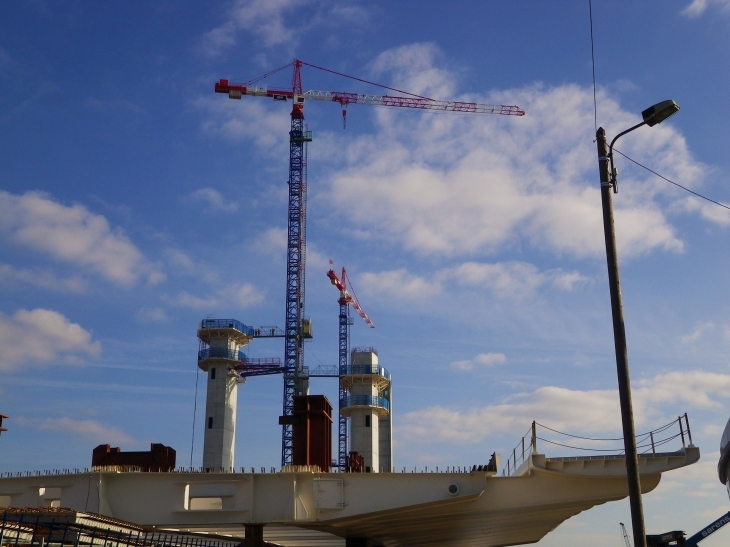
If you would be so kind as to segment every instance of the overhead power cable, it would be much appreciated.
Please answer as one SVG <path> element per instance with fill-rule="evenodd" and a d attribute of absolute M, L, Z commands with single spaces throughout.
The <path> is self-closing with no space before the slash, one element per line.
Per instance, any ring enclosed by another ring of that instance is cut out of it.
<path fill-rule="evenodd" d="M 597 131 L 597 111 L 596 88 L 595 63 L 594 46 L 593 24 L 592 9 L 592 4 L 591 0 L 589 0 L 589 11 L 590 27 L 591 49 L 592 72 L 593 80 L 593 91 L 594 113 L 594 131 L 598 132 Z"/>
<path fill-rule="evenodd" d="M 730 210 L 730 206 L 724 204 L 698 193 L 679 184 L 667 178 L 662 175 L 631 158 L 614 147 L 612 151 L 618 152 L 622 156 L 637 165 L 666 181 L 694 195 L 717 205 L 726 209 Z"/>

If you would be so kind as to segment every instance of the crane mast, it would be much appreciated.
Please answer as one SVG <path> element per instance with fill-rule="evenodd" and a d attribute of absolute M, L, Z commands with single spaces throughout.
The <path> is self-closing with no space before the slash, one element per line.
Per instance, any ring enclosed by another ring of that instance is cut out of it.
<path fill-rule="evenodd" d="M 305 338 L 312 335 L 304 326 L 305 282 L 306 240 L 306 143 L 311 141 L 311 132 L 306 131 L 304 123 L 302 87 L 300 74 L 301 62 L 297 61 L 294 65 L 294 72 L 292 84 L 294 104 L 291 115 L 289 175 L 286 299 L 283 414 L 282 425 L 282 467 L 292 464 L 293 438 L 292 424 L 286 418 L 293 415 L 293 396 L 308 394 L 308 379 L 304 371 L 303 344 Z"/>
<path fill-rule="evenodd" d="M 343 266 L 340 279 L 332 269 L 328 270 L 327 275 L 331 282 L 340 292 L 338 303 L 340 307 L 339 318 L 339 375 L 343 378 L 347 373 L 349 346 L 349 328 L 352 323 L 349 312 L 350 304 L 354 307 L 358 313 L 371 328 L 376 327 L 361 307 L 357 299 L 350 294 L 347 289 L 348 282 L 346 270 Z M 338 426 L 338 467 L 344 471 L 347 466 L 348 444 L 347 418 L 338 412 L 339 419 Z M 340 405 L 347 399 L 347 387 L 340 381 L 339 390 L 339 399 Z"/>

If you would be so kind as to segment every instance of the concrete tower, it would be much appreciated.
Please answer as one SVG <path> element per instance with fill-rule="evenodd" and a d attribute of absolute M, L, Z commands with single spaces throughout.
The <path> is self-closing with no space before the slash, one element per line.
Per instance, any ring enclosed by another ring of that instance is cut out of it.
<path fill-rule="evenodd" d="M 206 319 L 201 322 L 197 334 L 201 342 L 198 357 L 198 366 L 207 373 L 207 386 L 203 465 L 205 469 L 232 469 L 234 465 L 234 454 L 238 382 L 243 382 L 236 373 L 234 367 L 240 363 L 245 357 L 241 349 L 248 344 L 251 338 L 247 333 L 249 329 L 236 320 Z"/>
<path fill-rule="evenodd" d="M 379 366 L 377 352 L 373 348 L 353 349 L 351 353 L 351 361 L 346 374 L 340 378 L 341 383 L 348 391 L 348 395 L 339 407 L 342 416 L 349 417 L 350 425 L 350 451 L 359 453 L 363 458 L 366 472 L 392 471 L 392 439 L 389 415 L 390 411 L 389 400 L 382 395 L 390 393 L 390 375 L 384 367 Z M 382 451 L 384 460 L 380 458 Z"/>

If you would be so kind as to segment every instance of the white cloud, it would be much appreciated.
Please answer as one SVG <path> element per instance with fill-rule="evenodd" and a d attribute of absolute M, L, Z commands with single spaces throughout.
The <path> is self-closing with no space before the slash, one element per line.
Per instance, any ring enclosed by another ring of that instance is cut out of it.
<path fill-rule="evenodd" d="M 136 440 L 132 437 L 119 429 L 93 420 L 76 420 L 69 417 L 62 417 L 60 418 L 48 418 L 40 422 L 36 428 L 40 430 L 58 432 L 77 436 L 93 442 L 116 445 L 131 444 L 136 444 Z"/>
<path fill-rule="evenodd" d="M 510 402 L 462 411 L 439 406 L 435 406 L 405 414 L 401 419 L 399 433 L 409 442 L 442 442 L 477 443 L 496 433 L 520 434 L 538 416 L 541 422 L 555 429 L 568 432 L 583 431 L 614 431 L 616 422 L 620 423 L 618 396 L 611 390 L 578 391 L 548 385 L 531 393 L 515 397 Z"/>
<path fill-rule="evenodd" d="M 41 309 L 19 310 L 10 317 L 0 313 L 0 370 L 8 371 L 32 365 L 47 364 L 55 361 L 78 362 L 86 356 L 99 356 L 101 349 L 101 343 L 93 341 L 90 333 L 77 324 L 71 322 L 64 316 L 56 311 Z"/>
<path fill-rule="evenodd" d="M 192 104 L 205 115 L 201 128 L 202 132 L 216 138 L 223 137 L 230 141 L 253 140 L 266 156 L 284 163 L 288 155 L 289 112 L 285 103 L 269 103 L 256 98 L 245 97 L 239 101 L 230 101 L 222 95 L 200 97 Z"/>
<path fill-rule="evenodd" d="M 693 18 L 701 15 L 711 6 L 715 6 L 724 11 L 730 11 L 730 0 L 693 0 L 682 12 L 683 15 Z"/>
<path fill-rule="evenodd" d="M 196 264 L 188 255 L 177 249 L 169 248 L 164 251 L 165 259 L 176 268 L 180 268 L 190 272 L 196 269 Z"/>
<path fill-rule="evenodd" d="M 217 290 L 209 295 L 202 297 L 192 295 L 184 290 L 172 299 L 172 303 L 179 306 L 203 310 L 210 310 L 227 305 L 232 305 L 242 308 L 246 308 L 257 305 L 263 302 L 266 294 L 250 283 L 245 283 L 240 285 L 232 284 Z"/>
<path fill-rule="evenodd" d="M 220 293 L 221 297 L 229 299 L 240 307 L 245 308 L 259 304 L 264 301 L 264 295 L 253 285 L 249 283 L 246 283 L 241 285 L 232 285 L 225 289 Z"/>
<path fill-rule="evenodd" d="M 599 256 L 604 252 L 601 204 L 593 130 L 593 90 L 575 85 L 551 87 L 536 85 L 484 95 L 459 95 L 452 87 L 459 80 L 446 70 L 434 68 L 435 48 L 429 44 L 416 44 L 386 52 L 373 64 L 385 74 L 393 69 L 392 79 L 403 89 L 427 92 L 435 98 L 519 105 L 528 112 L 524 117 L 488 116 L 402 111 L 407 109 L 375 109 L 376 134 L 357 136 L 341 155 L 343 163 L 326 178 L 330 186 L 321 193 L 336 211 L 347 215 L 348 225 L 373 237 L 390 240 L 421 254 L 459 256 L 493 252 L 520 244 L 578 257 Z M 622 258 L 657 250 L 682 252 L 683 243 L 666 217 L 657 197 L 677 199 L 681 191 L 637 169 L 621 180 L 620 193 L 614 198 L 617 238 Z M 690 155 L 684 138 L 669 123 L 632 134 L 621 142 L 623 151 L 689 187 L 698 185 L 706 169 Z M 625 111 L 602 90 L 598 92 L 599 108 L 610 136 L 635 123 L 637 115 Z M 409 72 L 398 63 L 400 55 L 419 70 Z M 628 162 L 621 157 L 617 162 L 620 170 Z"/>
<path fill-rule="evenodd" d="M 208 56 L 216 56 L 226 49 L 236 45 L 240 32 L 249 32 L 259 45 L 267 48 L 284 46 L 289 49 L 294 48 L 303 34 L 322 28 L 348 28 L 352 33 L 353 27 L 360 27 L 369 20 L 368 12 L 353 2 L 328 0 L 236 0 L 228 12 L 225 21 L 220 25 L 204 34 L 200 44 L 201 51 Z"/>
<path fill-rule="evenodd" d="M 730 225 L 730 210 L 721 207 L 714 203 L 691 196 L 677 202 L 674 207 L 676 211 L 697 212 L 705 219 L 716 224 L 727 226 Z"/>
<path fill-rule="evenodd" d="M 134 315 L 138 322 L 143 323 L 162 323 L 167 321 L 168 317 L 165 311 L 161 308 L 157 307 L 158 308 L 142 308 Z"/>
<path fill-rule="evenodd" d="M 363 273 L 359 278 L 359 284 L 372 293 L 389 295 L 394 297 L 424 299 L 444 292 L 453 285 L 483 288 L 487 289 L 500 298 L 519 298 L 531 296 L 540 286 L 549 285 L 558 290 L 571 291 L 578 285 L 586 283 L 590 279 L 577 272 L 565 272 L 559 268 L 542 272 L 536 266 L 524 262 L 512 261 L 510 262 L 488 263 L 467 262 L 455 267 L 438 270 L 428 278 L 414 275 L 403 269 L 388 271 Z"/>
<path fill-rule="evenodd" d="M 693 343 L 699 340 L 703 333 L 709 330 L 714 329 L 714 324 L 711 322 L 701 322 L 696 325 L 692 333 L 681 337 L 681 343 Z"/>
<path fill-rule="evenodd" d="M 275 227 L 268 229 L 254 239 L 254 248 L 259 252 L 270 254 L 274 253 L 279 254 L 285 253 L 287 249 L 287 229 Z"/>
<path fill-rule="evenodd" d="M 555 386 L 545 386 L 528 393 L 522 393 L 508 398 L 502 403 L 464 410 L 434 406 L 407 413 L 401 419 L 398 432 L 409 442 L 434 443 L 446 442 L 477 443 L 491 435 L 503 433 L 519 435 L 536 419 L 548 427 L 573 434 L 615 433 L 620 427 L 620 415 L 617 390 L 573 390 Z M 634 415 L 638 432 L 661 425 L 676 418 L 676 405 L 682 403 L 689 409 L 724 408 L 722 402 L 730 396 L 730 375 L 699 371 L 665 373 L 636 382 L 633 391 Z"/>
<path fill-rule="evenodd" d="M 480 365 L 490 367 L 504 364 L 506 361 L 506 356 L 502 353 L 483 353 L 476 355 L 473 359 L 457 361 L 450 363 L 450 367 L 457 370 L 470 371 L 474 369 L 475 365 Z"/>
<path fill-rule="evenodd" d="M 190 194 L 189 198 L 197 202 L 203 202 L 206 206 L 203 210 L 208 213 L 212 213 L 221 212 L 230 213 L 238 211 L 239 205 L 236 201 L 225 199 L 219 191 L 211 188 L 202 188 Z"/>
<path fill-rule="evenodd" d="M 427 298 L 441 292 L 442 288 L 438 283 L 428 281 L 423 278 L 410 274 L 404 269 L 386 271 L 375 273 L 367 272 L 360 275 L 358 281 L 358 285 L 363 287 L 364 290 L 373 293 L 402 298 Z"/>
<path fill-rule="evenodd" d="M 92 213 L 80 204 L 68 207 L 52 200 L 46 193 L 28 192 L 22 195 L 15 195 L 0 190 L 0 235 L 8 238 L 15 243 L 38 251 L 67 264 L 84 268 L 122 286 L 132 286 L 143 276 L 153 285 L 165 277 L 154 265 L 147 261 L 139 249 L 119 230 L 112 230 L 106 218 Z"/>
<path fill-rule="evenodd" d="M 54 291 L 76 293 L 84 293 L 87 287 L 87 283 L 82 279 L 76 276 L 65 278 L 61 278 L 50 271 L 37 268 L 33 269 L 21 269 L 5 264 L 0 264 L 0 284 L 7 287 L 19 284 L 24 284 Z"/>

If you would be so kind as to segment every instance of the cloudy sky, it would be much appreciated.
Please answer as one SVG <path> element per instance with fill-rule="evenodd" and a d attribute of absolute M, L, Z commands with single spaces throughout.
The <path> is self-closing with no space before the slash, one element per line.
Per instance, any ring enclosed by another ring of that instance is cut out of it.
<path fill-rule="evenodd" d="M 727 0 L 593 1 L 597 109 L 595 117 L 588 2 L 468 1 L 458 2 L 287 0 L 176 1 L 104 3 L 35 0 L 0 4 L 0 412 L 12 416 L 0 441 L 0 472 L 87 466 L 97 443 L 139 451 L 158 441 L 176 448 L 180 465 L 201 465 L 202 417 L 205 378 L 196 375 L 196 324 L 205 317 L 236 318 L 251 326 L 283 325 L 289 105 L 260 98 L 231 101 L 212 92 L 216 79 L 243 81 L 296 59 L 435 99 L 518 105 L 528 113 L 523 117 L 429 113 L 351 105 L 344 130 L 339 105 L 310 101 L 304 111 L 315 140 L 310 144 L 306 314 L 313 319 L 315 337 L 304 350 L 309 367 L 337 363 L 337 294 L 326 277 L 329 259 L 347 267 L 361 304 L 377 326 L 372 330 L 355 317 L 353 346 L 375 346 L 394 379 L 395 461 L 397 468 L 484 464 L 494 450 L 506 457 L 533 421 L 586 437 L 617 437 L 620 428 L 594 135 L 597 123 L 611 136 L 640 121 L 643 108 L 672 97 L 682 111 L 660 127 L 642 128 L 618 141 L 620 152 L 684 187 L 730 205 L 730 160 L 725 139 L 730 115 L 723 110 L 730 87 L 730 4 Z M 696 530 L 730 508 L 715 471 L 720 434 L 730 414 L 730 297 L 728 293 L 730 210 L 700 199 L 618 155 L 620 185 L 614 202 L 637 430 L 648 431 L 687 413 L 703 460 L 689 469 L 670 473 L 645 501 L 648 531 Z M 275 466 L 279 464 L 282 379 L 254 378 L 240 387 L 236 466 Z M 621 500 L 573 518 L 544 539 L 542 545 L 620 545 L 619 521 L 629 522 L 628 502 Z M 378 87 L 304 67 L 303 89 L 381 93 Z M 281 341 L 256 341 L 247 351 L 252 357 L 283 357 Z M 337 400 L 335 380 L 313 380 L 311 390 Z M 273 87 L 291 86 L 288 68 L 261 83 Z M 726 545 L 730 533 L 721 532 L 702 545 Z M 565 456 L 567 449 L 545 444 L 547 455 Z"/>

